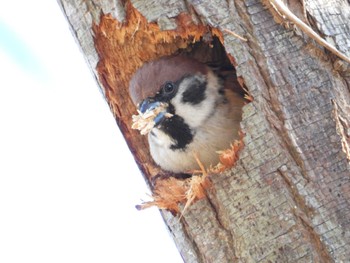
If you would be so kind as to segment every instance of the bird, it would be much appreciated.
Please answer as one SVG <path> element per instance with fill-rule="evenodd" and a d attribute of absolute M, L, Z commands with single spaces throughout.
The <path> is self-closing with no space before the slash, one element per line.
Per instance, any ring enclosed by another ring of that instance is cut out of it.
<path fill-rule="evenodd" d="M 218 163 L 219 159 L 217 151 L 228 148 L 234 140 L 239 138 L 240 122 L 242 118 L 242 108 L 246 102 L 241 93 L 230 89 L 231 81 L 221 75 L 207 64 L 185 55 L 174 55 L 160 58 L 143 64 L 133 75 L 129 84 L 129 92 L 133 102 L 141 114 L 154 109 L 159 108 L 152 127 L 147 135 L 151 157 L 163 170 L 173 173 L 186 173 L 199 169 L 198 159 L 207 168 Z"/>

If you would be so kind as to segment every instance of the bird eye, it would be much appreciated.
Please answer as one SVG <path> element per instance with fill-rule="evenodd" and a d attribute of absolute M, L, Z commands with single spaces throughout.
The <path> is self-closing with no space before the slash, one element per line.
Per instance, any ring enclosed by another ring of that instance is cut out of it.
<path fill-rule="evenodd" d="M 168 82 L 164 84 L 163 89 L 164 93 L 166 94 L 170 94 L 174 92 L 175 88 L 174 84 L 172 82 Z"/>

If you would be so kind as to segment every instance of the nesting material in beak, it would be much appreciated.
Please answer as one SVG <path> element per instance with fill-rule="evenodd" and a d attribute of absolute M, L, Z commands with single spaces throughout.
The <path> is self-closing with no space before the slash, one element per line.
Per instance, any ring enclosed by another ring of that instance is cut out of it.
<path fill-rule="evenodd" d="M 133 115 L 132 118 L 132 129 L 136 129 L 140 131 L 141 135 L 143 135 L 147 134 L 157 125 L 165 118 L 169 118 L 173 116 L 173 114 L 168 113 L 166 110 L 169 104 L 160 102 L 155 102 L 157 103 L 149 104 L 149 107 L 146 109 L 143 108 L 139 110 L 137 110 L 138 114 L 139 115 Z"/>

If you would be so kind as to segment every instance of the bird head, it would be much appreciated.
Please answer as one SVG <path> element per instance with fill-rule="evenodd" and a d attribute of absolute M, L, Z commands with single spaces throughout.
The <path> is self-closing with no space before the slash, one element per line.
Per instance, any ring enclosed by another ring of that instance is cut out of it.
<path fill-rule="evenodd" d="M 148 133 L 148 140 L 151 154 L 155 162 L 165 170 L 177 173 L 187 171 L 198 168 L 198 164 L 192 153 L 199 153 L 201 161 L 208 167 L 218 162 L 218 156 L 216 151 L 229 147 L 231 142 L 237 138 L 242 107 L 244 103 L 242 96 L 229 90 L 224 79 L 215 74 L 209 66 L 194 59 L 180 55 L 178 56 L 164 57 L 145 64 L 135 73 L 130 82 L 130 94 L 134 104 L 138 106 L 139 115 L 133 115 L 133 128 L 139 129 L 142 135 Z"/>
<path fill-rule="evenodd" d="M 166 118 L 167 114 L 171 114 L 175 118 L 179 118 L 191 128 L 195 128 L 201 125 L 212 112 L 218 99 L 221 97 L 220 92 L 220 82 L 218 78 L 207 65 L 201 63 L 194 59 L 180 55 L 178 56 L 164 57 L 160 59 L 144 64 L 134 75 L 130 83 L 130 94 L 133 101 L 141 113 L 154 109 L 162 105 L 167 105 L 154 119 L 155 127 L 159 126 Z"/>

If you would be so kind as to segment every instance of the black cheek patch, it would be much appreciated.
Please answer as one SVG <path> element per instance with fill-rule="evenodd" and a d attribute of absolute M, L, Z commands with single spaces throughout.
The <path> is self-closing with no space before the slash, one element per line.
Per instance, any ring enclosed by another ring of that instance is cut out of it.
<path fill-rule="evenodd" d="M 207 84 L 207 82 L 201 82 L 198 80 L 194 80 L 184 93 L 182 95 L 182 102 L 191 104 L 195 105 L 201 103 L 206 97 L 205 92 Z"/>
<path fill-rule="evenodd" d="M 188 144 L 192 142 L 193 138 L 190 128 L 184 121 L 180 116 L 174 115 L 173 117 L 165 119 L 162 123 L 160 128 L 167 134 L 172 138 L 173 138 L 176 143 L 172 145 L 171 146 L 170 148 L 174 150 L 184 150 Z"/>
<path fill-rule="evenodd" d="M 175 109 L 173 105 L 174 104 L 169 103 L 168 105 L 167 112 L 172 114 L 175 115 Z"/>

